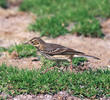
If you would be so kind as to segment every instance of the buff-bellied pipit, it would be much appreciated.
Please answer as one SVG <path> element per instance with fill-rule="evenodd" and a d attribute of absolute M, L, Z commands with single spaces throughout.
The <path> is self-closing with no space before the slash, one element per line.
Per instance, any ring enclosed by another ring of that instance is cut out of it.
<path fill-rule="evenodd" d="M 30 44 L 36 47 L 38 52 L 40 52 L 40 54 L 44 56 L 46 58 L 52 60 L 68 60 L 70 63 L 70 68 L 72 71 L 73 67 L 72 62 L 72 58 L 76 55 L 86 57 L 91 57 L 95 59 L 99 60 L 99 58 L 94 56 L 88 55 L 85 54 L 85 53 L 77 51 L 73 49 L 57 44 L 49 43 L 44 42 L 41 38 L 37 37 L 35 37 L 33 38 L 24 44 Z"/>

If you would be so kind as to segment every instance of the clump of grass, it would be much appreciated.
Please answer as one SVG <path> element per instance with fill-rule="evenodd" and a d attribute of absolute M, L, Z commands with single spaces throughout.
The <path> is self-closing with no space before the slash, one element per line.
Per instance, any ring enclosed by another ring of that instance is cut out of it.
<path fill-rule="evenodd" d="M 102 17 L 106 17 L 106 18 L 110 16 L 110 12 L 109 11 L 110 7 L 109 5 L 110 1 L 104 0 L 103 1 L 97 0 L 85 0 L 85 2 L 81 0 L 68 0 L 70 1 L 64 0 L 48 0 L 44 1 L 40 0 L 32 0 L 34 1 L 28 0 L 24 0 L 20 7 L 20 10 L 26 11 L 30 11 L 36 14 L 37 16 L 36 22 L 32 24 L 31 23 L 30 29 L 34 31 L 39 31 L 41 34 L 42 35 L 54 37 L 56 37 L 60 35 L 63 35 L 67 33 L 76 33 L 79 35 L 89 36 L 94 37 L 102 37 L 103 33 L 102 33 L 99 21 L 96 18 L 96 16 Z M 66 28 L 71 22 L 74 23 L 74 22 L 79 24 L 76 24 L 74 30 L 72 31 L 67 30 L 67 28 Z"/>
<path fill-rule="evenodd" d="M 9 94 L 14 96 L 20 94 L 34 94 L 45 93 L 52 94 L 56 93 L 60 91 L 67 91 L 73 95 L 85 98 L 99 98 L 105 96 L 110 96 L 110 71 L 108 70 L 100 70 L 92 71 L 92 70 L 81 72 L 83 73 L 77 72 L 79 73 L 62 72 L 58 71 L 56 67 L 54 70 L 51 70 L 43 74 L 42 71 L 43 70 L 37 70 L 33 69 L 33 70 L 24 69 L 20 69 L 13 67 L 8 67 L 4 64 L 3 63 L 0 67 L 0 91 L 9 93 Z"/>
<path fill-rule="evenodd" d="M 37 20 L 36 21 L 33 25 L 32 23 L 30 27 L 29 26 L 30 30 L 34 31 L 38 31 L 42 33 L 39 35 L 43 36 L 46 35 L 44 36 L 56 37 L 60 35 L 63 35 L 67 33 L 68 32 L 69 32 L 65 27 L 65 25 L 63 25 L 63 21 L 60 20 L 60 18 L 54 17 L 49 17 L 51 18 L 45 17 L 47 18 L 40 18 Z M 42 28 L 41 26 L 42 24 Z"/>
<path fill-rule="evenodd" d="M 4 8 L 7 8 L 7 1 L 5 0 L 0 0 L 0 6 Z"/>
<path fill-rule="evenodd" d="M 55 61 L 49 60 L 44 57 L 41 56 L 41 59 L 40 59 L 42 63 L 42 68 L 48 68 L 53 67 L 57 65 L 57 62 Z"/>
<path fill-rule="evenodd" d="M 83 20 L 76 24 L 73 30 L 72 29 L 73 34 L 75 32 L 77 32 L 77 35 L 82 35 L 82 34 L 87 37 L 103 37 L 104 36 L 101 31 L 100 28 L 100 24 L 98 20 L 94 19 L 90 20 L 92 19 L 85 19 L 87 20 Z M 95 33 L 94 31 L 95 29 Z"/>
<path fill-rule="evenodd" d="M 86 63 L 88 61 L 87 58 L 81 57 L 76 57 L 78 58 L 73 58 L 73 60 L 72 61 L 74 66 L 83 66 L 85 61 Z"/>
<path fill-rule="evenodd" d="M 20 58 L 33 56 L 34 58 L 36 55 L 36 48 L 31 45 L 30 45 L 18 44 L 20 45 L 15 45 L 10 47 L 9 49 L 8 47 L 8 51 L 10 54 L 14 51 L 16 51 L 18 53 L 19 57 Z"/>
<path fill-rule="evenodd" d="M 0 52 L 4 52 L 7 51 L 7 48 L 1 47 L 0 48 Z"/>
<path fill-rule="evenodd" d="M 63 67 L 67 66 L 65 67 L 69 66 L 69 62 L 67 61 L 58 61 L 60 62 L 56 61 L 49 60 L 43 57 L 41 57 L 41 61 L 43 66 L 41 67 L 48 67 L 48 68 L 56 66 L 59 67 L 63 66 Z M 87 62 L 87 59 L 82 57 L 76 57 L 78 58 L 73 58 L 72 60 L 73 66 L 77 67 L 78 66 L 82 66 L 83 67 L 84 66 L 84 62 Z"/>

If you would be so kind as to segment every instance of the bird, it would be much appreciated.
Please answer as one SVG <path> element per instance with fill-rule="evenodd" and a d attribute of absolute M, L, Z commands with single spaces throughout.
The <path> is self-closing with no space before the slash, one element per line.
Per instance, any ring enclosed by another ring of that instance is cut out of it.
<path fill-rule="evenodd" d="M 37 50 L 37 53 L 38 51 L 41 55 L 50 60 L 59 60 L 57 61 L 62 60 L 66 60 L 70 62 L 70 69 L 72 72 L 73 69 L 72 60 L 73 56 L 74 58 L 76 54 L 76 56 L 87 57 L 93 58 L 99 60 L 101 59 L 99 58 L 94 56 L 88 55 L 82 52 L 75 50 L 71 48 L 69 48 L 59 44 L 49 43 L 46 42 L 39 37 L 33 37 L 33 38 L 23 44 L 29 44 L 34 46 Z"/>

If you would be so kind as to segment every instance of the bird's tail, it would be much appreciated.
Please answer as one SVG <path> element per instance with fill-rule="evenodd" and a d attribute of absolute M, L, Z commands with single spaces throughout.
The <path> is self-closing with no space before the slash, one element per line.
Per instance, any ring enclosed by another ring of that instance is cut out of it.
<path fill-rule="evenodd" d="M 93 56 L 84 54 L 82 55 L 76 55 L 73 57 L 80 57 L 93 58 L 99 60 L 100 60 L 100 58 Z"/>

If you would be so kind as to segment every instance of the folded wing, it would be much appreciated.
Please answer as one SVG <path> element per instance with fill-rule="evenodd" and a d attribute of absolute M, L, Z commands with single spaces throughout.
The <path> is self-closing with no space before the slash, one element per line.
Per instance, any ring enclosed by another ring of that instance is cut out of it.
<path fill-rule="evenodd" d="M 77 51 L 63 46 L 56 44 L 52 45 L 54 44 L 48 44 L 45 48 L 45 53 L 51 55 L 77 55 L 75 54 L 80 55 L 78 54 L 84 55 L 84 53 L 82 52 Z"/>

